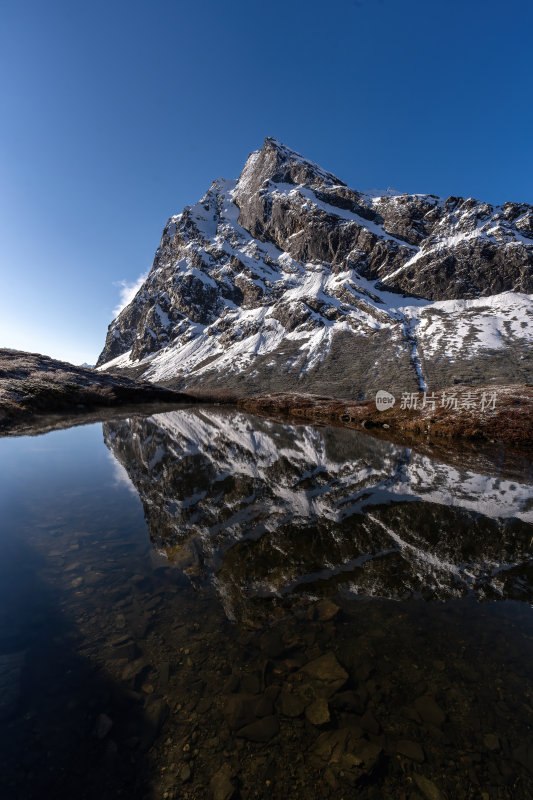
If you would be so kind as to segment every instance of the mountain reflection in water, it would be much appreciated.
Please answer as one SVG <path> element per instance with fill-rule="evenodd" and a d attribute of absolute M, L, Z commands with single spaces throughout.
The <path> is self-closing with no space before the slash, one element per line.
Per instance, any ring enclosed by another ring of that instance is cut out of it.
<path fill-rule="evenodd" d="M 507 598 L 530 601 L 532 596 L 530 545 L 533 516 L 533 486 L 528 482 L 479 473 L 467 465 L 452 466 L 402 447 L 351 430 L 284 424 L 225 410 L 186 409 L 143 418 L 104 423 L 104 440 L 117 462 L 123 480 L 129 479 L 141 499 L 153 546 L 187 574 L 195 585 L 213 581 L 229 618 L 244 618 L 291 592 L 317 596 L 345 590 L 361 595 L 398 599 L 413 597 L 442 600 L 472 595 L 481 600 Z"/>

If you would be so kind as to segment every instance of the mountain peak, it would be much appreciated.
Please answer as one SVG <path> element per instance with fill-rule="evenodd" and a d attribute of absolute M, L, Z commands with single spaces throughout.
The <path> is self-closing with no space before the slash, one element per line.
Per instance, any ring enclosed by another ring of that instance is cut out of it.
<path fill-rule="evenodd" d="M 333 187 L 346 187 L 345 183 L 296 151 L 289 148 L 274 137 L 267 137 L 264 141 L 262 149 L 252 152 L 248 158 L 231 197 L 240 210 L 239 223 L 254 235 L 260 235 L 261 220 L 267 211 L 265 194 L 277 186 L 281 188 L 288 185 L 308 187 L 313 190 L 323 190 Z"/>
<path fill-rule="evenodd" d="M 318 189 L 333 185 L 345 186 L 344 182 L 315 163 L 309 160 L 274 137 L 266 137 L 262 149 L 251 153 L 247 160 L 240 177 L 235 192 L 235 200 L 239 206 L 245 198 L 261 190 L 268 182 L 277 183 L 287 183 L 297 185 L 306 185 Z"/>
<path fill-rule="evenodd" d="M 287 163 L 300 168 L 298 172 L 302 172 L 304 168 L 314 184 L 318 180 L 324 184 L 345 185 L 342 181 L 333 174 L 325 170 L 316 163 L 308 159 L 296 151 L 288 147 L 276 138 L 270 137 L 266 137 L 263 146 L 263 150 L 275 151 L 279 156 L 283 163 Z"/>
<path fill-rule="evenodd" d="M 226 387 L 241 387 L 244 380 L 249 391 L 284 391 L 296 381 L 301 389 L 353 398 L 387 386 L 389 391 L 414 391 L 423 387 L 475 382 L 488 371 L 502 379 L 530 380 L 529 353 L 533 339 L 533 297 L 517 294 L 533 290 L 533 208 L 514 204 L 499 208 L 456 197 L 446 202 L 432 195 L 399 195 L 394 190 L 365 194 L 352 190 L 335 177 L 273 137 L 267 137 L 261 148 L 250 155 L 237 183 L 217 179 L 203 198 L 167 223 L 148 279 L 133 300 L 112 323 L 98 364 L 133 370 L 153 380 L 173 380 L 187 385 L 223 382 Z"/>

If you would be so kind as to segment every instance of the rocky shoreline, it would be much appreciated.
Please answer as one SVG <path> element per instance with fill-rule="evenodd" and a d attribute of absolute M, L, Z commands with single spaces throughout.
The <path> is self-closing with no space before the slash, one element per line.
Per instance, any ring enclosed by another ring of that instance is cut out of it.
<path fill-rule="evenodd" d="M 489 385 L 480 387 L 458 386 L 438 391 L 402 393 L 391 407 L 380 411 L 373 400 L 351 401 L 328 396 L 291 392 L 283 392 L 245 396 L 240 393 L 207 389 L 185 393 L 166 386 L 136 380 L 117 374 L 77 366 L 41 355 L 6 349 L 0 351 L 0 434 L 43 423 L 52 428 L 57 427 L 55 418 L 59 415 L 79 415 L 84 420 L 112 407 L 123 410 L 143 404 L 156 414 L 160 404 L 200 403 L 234 405 L 247 412 L 263 415 L 286 416 L 296 419 L 367 429 L 374 435 L 381 435 L 405 444 L 462 440 L 496 442 L 527 446 L 533 443 L 533 386 L 526 384 Z"/>
<path fill-rule="evenodd" d="M 533 386 L 512 384 L 497 386 L 493 385 L 480 387 L 456 386 L 451 389 L 424 393 L 403 393 L 390 408 L 379 410 L 374 401 L 352 402 L 319 395 L 291 393 L 276 393 L 238 399 L 239 408 L 255 413 L 281 415 L 343 425 L 355 428 L 371 429 L 373 433 L 383 433 L 389 438 L 401 437 L 402 442 L 460 439 L 476 441 L 503 442 L 515 445 L 528 445 L 533 443 Z"/>
<path fill-rule="evenodd" d="M 189 403 L 194 401 L 190 395 L 144 381 L 136 381 L 125 377 L 99 372 L 90 368 L 81 367 L 53 359 L 47 356 L 8 349 L 0 349 L 0 433 L 4 433 L 39 416 L 57 412 L 66 412 L 87 414 L 98 408 L 143 403 Z"/>

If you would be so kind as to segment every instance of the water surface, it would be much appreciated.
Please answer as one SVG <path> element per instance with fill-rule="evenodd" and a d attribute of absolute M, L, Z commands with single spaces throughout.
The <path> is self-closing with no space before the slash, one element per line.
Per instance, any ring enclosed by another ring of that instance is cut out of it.
<path fill-rule="evenodd" d="M 115 420 L 34 436 L 0 440 L 2 534 L 0 538 L 0 779 L 3 797 L 171 797 L 312 798 L 529 798 L 533 796 L 532 691 L 533 622 L 532 599 L 533 473 L 531 463 L 497 448 L 436 458 L 346 429 L 285 424 L 225 409 L 197 408 Z"/>

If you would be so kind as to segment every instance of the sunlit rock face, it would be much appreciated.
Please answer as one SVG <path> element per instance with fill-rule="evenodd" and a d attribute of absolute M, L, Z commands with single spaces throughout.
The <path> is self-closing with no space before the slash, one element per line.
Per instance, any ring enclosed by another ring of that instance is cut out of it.
<path fill-rule="evenodd" d="M 152 543 L 197 584 L 213 581 L 231 618 L 252 615 L 255 608 L 294 593 L 321 595 L 344 589 L 360 595 L 400 598 L 446 599 L 471 594 L 481 599 L 511 598 L 529 600 L 530 545 L 533 516 L 533 487 L 529 483 L 476 472 L 466 466 L 454 467 L 383 441 L 377 441 L 355 431 L 280 424 L 236 412 L 188 409 L 154 416 L 104 424 L 105 443 L 126 472 L 142 501 Z"/>
<path fill-rule="evenodd" d="M 98 365 L 106 369 L 127 369 L 154 381 L 170 380 L 182 388 L 199 384 L 252 391 L 272 391 L 292 388 L 351 397 L 381 388 L 414 390 L 426 383 L 439 387 L 457 380 L 523 381 L 531 377 L 530 353 L 533 336 L 533 207 L 511 202 L 499 208 L 470 199 L 400 194 L 394 191 L 366 193 L 350 189 L 338 178 L 273 139 L 266 139 L 262 149 L 250 155 L 237 182 L 217 179 L 200 201 L 168 220 L 149 275 L 129 305 L 111 323 Z"/>

